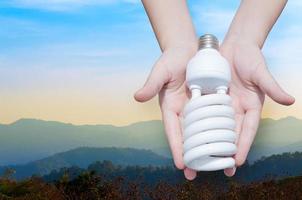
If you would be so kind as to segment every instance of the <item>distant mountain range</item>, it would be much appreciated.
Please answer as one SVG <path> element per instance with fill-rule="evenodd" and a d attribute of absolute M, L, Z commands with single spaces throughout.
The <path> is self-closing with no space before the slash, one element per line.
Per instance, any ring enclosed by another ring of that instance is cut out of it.
<path fill-rule="evenodd" d="M 10 125 L 0 125 L 0 165 L 22 164 L 44 158 L 54 154 L 66 151 L 80 147 L 128 147 L 140 149 L 151 149 L 158 153 L 164 152 L 168 152 L 167 143 L 162 125 L 160 121 L 152 121 L 136 123 L 128 126 L 119 127 L 108 125 L 85 125 L 79 126 L 57 122 L 28 119 L 22 119 Z"/>
<path fill-rule="evenodd" d="M 201 185 L 212 184 L 216 187 L 223 186 L 226 190 L 225 186 L 232 181 L 237 181 L 244 184 L 252 182 L 276 179 L 280 179 L 288 177 L 298 176 L 302 175 L 302 152 L 296 152 L 294 153 L 285 153 L 278 155 L 274 155 L 260 159 L 251 165 L 246 163 L 246 164 L 238 168 L 236 174 L 231 179 L 225 176 L 222 171 L 204 172 L 199 172 L 197 177 L 194 183 L 201 183 Z M 43 176 L 44 180 L 51 181 L 60 180 L 62 176 L 67 174 L 70 179 L 76 178 L 85 171 L 93 171 L 94 173 L 101 174 L 103 178 L 112 180 L 116 177 L 122 177 L 129 180 L 135 181 L 140 176 L 139 180 L 153 185 L 158 183 L 159 181 L 166 182 L 173 184 L 178 184 L 183 183 L 185 179 L 182 171 L 170 166 L 161 167 L 147 166 L 116 166 L 110 161 L 98 161 L 91 164 L 86 168 L 80 168 L 76 166 L 53 171 L 47 175 Z"/>
<path fill-rule="evenodd" d="M 179 180 L 183 180 L 183 175 L 181 171 L 175 170 L 172 159 L 167 158 L 156 154 L 149 150 L 136 149 L 130 148 L 117 148 L 113 147 L 101 148 L 92 148 L 87 147 L 83 148 L 79 148 L 56 154 L 52 156 L 26 164 L 20 165 L 13 165 L 2 167 L 0 167 L 0 175 L 5 174 L 6 169 L 13 169 L 15 172 L 12 177 L 18 179 L 18 180 L 28 178 L 34 175 L 46 177 L 50 180 L 56 177 L 60 177 L 66 171 L 80 173 L 86 169 L 92 169 L 98 171 L 102 171 L 104 167 L 102 163 L 110 162 L 116 167 L 112 170 L 109 163 L 109 172 L 103 171 L 104 174 L 111 173 L 119 174 L 120 172 L 126 176 L 131 176 L 135 173 L 141 173 L 143 169 L 150 169 L 149 167 L 156 169 L 155 167 L 163 167 L 170 173 L 175 173 Z M 246 164 L 239 168 L 234 178 L 243 182 L 255 181 L 273 178 L 282 178 L 290 176 L 302 175 L 302 152 L 296 152 L 294 153 L 284 153 L 263 158 L 251 164 Z M 209 178 L 216 175 L 220 176 L 221 180 L 225 179 L 221 172 L 201 172 L 200 177 L 205 177 Z M 174 180 L 173 175 L 170 174 L 169 179 Z"/>
<path fill-rule="evenodd" d="M 258 132 L 248 158 L 250 162 L 255 161 L 263 156 L 268 156 L 274 154 L 280 154 L 284 152 L 293 152 L 298 151 L 302 152 L 302 120 L 292 117 L 289 117 L 278 120 L 268 119 L 262 119 L 259 127 Z"/>
<path fill-rule="evenodd" d="M 0 125 L 0 165 L 6 165 L 23 164 L 41 159 L 62 152 L 81 147 L 127 147 L 139 149 L 149 149 L 158 154 L 170 157 L 169 148 L 165 136 L 162 122 L 157 120 L 137 123 L 128 126 L 118 127 L 110 125 L 84 125 L 80 126 L 58 122 L 28 119 L 22 119 L 8 125 Z M 260 124 L 259 130 L 252 149 L 249 155 L 249 161 L 252 162 L 264 156 L 285 152 L 302 151 L 302 120 L 291 117 L 278 120 L 263 119 Z"/>
<path fill-rule="evenodd" d="M 13 176 L 18 179 L 22 179 L 33 175 L 37 175 L 42 176 L 50 173 L 51 171 L 74 166 L 79 167 L 84 169 L 88 167 L 91 163 L 98 161 L 110 160 L 113 164 L 117 165 L 126 166 L 130 166 L 136 165 L 144 167 L 149 165 L 156 166 L 173 166 L 172 160 L 162 156 L 156 154 L 149 150 L 136 149 L 128 148 L 117 148 L 113 147 L 101 148 L 93 148 L 86 147 L 82 148 L 78 148 L 65 152 L 59 153 L 49 157 L 39 160 L 31 162 L 27 164 L 4 166 L 6 167 L 0 167 L 0 174 L 3 174 L 6 169 L 13 169 L 17 172 Z"/>

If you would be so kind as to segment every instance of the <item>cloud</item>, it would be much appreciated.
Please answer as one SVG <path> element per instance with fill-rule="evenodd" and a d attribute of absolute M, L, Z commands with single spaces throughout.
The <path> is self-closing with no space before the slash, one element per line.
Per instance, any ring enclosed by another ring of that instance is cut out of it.
<path fill-rule="evenodd" d="M 302 44 L 302 39 L 301 35 L 302 31 L 302 24 L 296 22 L 296 23 L 279 24 L 274 31 L 273 35 L 270 36 L 264 47 L 264 54 L 267 59 L 268 66 L 270 70 L 278 82 L 282 87 L 284 89 L 296 98 L 296 102 L 293 106 L 287 107 L 281 107 L 269 100 L 264 109 L 265 117 L 271 117 L 278 118 L 288 116 L 296 116 L 300 118 L 302 117 L 302 112 L 298 112 L 302 107 L 302 94 L 299 83 L 301 79 L 300 73 L 301 75 L 302 52 L 301 48 Z M 293 12 L 291 9 L 289 12 Z"/>
<path fill-rule="evenodd" d="M 4 0 L 4 1 L 0 3 L 0 5 L 7 5 L 15 7 L 27 8 L 44 10 L 53 11 L 69 11 L 77 9 L 88 6 L 101 6 L 114 4 L 123 3 L 131 4 L 135 4 L 141 2 L 138 0 Z"/>
<path fill-rule="evenodd" d="M 296 12 L 299 8 L 302 8 L 302 1 L 300 0 L 291 0 L 290 2 L 289 0 L 286 7 L 292 10 L 293 8 Z M 297 14 L 299 13 L 298 11 Z"/>
<path fill-rule="evenodd" d="M 222 40 L 224 35 L 225 35 L 232 20 L 235 14 L 236 10 L 236 8 L 226 8 L 212 5 L 207 7 L 203 5 L 197 4 L 192 6 L 192 13 L 194 21 L 197 31 L 199 34 L 210 33 L 215 35 L 221 40 Z"/>
<path fill-rule="evenodd" d="M 264 49 L 264 53 L 268 59 L 269 63 L 273 68 L 273 70 L 286 72 L 288 74 L 297 74 L 291 72 L 297 70 L 301 71 L 302 56 L 302 52 L 301 48 L 302 44 L 302 36 L 301 38 L 302 30 L 302 24 L 295 21 L 295 23 L 287 19 L 289 13 L 283 13 L 286 15 L 282 15 L 281 18 L 284 17 L 285 21 L 284 20 L 282 25 L 282 23 L 276 25 L 265 44 Z M 292 12 L 292 9 L 287 11 Z M 300 14 L 295 14 L 298 15 Z"/>
<path fill-rule="evenodd" d="M 24 18 L 8 16 L 1 16 L 0 14 L 0 26 L 2 27 L 0 30 L 0 41 L 3 41 L 14 40 L 21 37 L 26 37 L 30 35 L 30 36 L 35 37 L 44 35 L 48 35 L 51 30 L 54 30 L 54 28 L 50 30 L 46 27 L 38 23 L 33 20 L 31 20 Z M 2 46 L 0 44 L 0 50 Z"/>

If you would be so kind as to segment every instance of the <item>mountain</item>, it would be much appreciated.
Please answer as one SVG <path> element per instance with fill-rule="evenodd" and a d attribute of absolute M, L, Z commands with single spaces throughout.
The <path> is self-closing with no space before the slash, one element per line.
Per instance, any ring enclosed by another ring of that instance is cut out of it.
<path fill-rule="evenodd" d="M 156 151 L 156 153 L 167 152 L 167 143 L 162 125 L 160 121 L 152 121 L 136 123 L 128 126 L 119 127 L 108 125 L 85 125 L 79 126 L 57 122 L 28 119 L 22 119 L 12 124 L 6 125 L 0 125 L 0 165 L 22 164 L 33 161 L 61 152 L 80 147 L 129 147 L 143 149 L 151 149 Z"/>
<path fill-rule="evenodd" d="M 15 178 L 20 179 L 24 178 L 29 177 L 34 174 L 39 175 L 45 175 L 49 173 L 54 170 L 58 170 L 64 168 L 75 166 L 82 168 L 86 168 L 92 163 L 98 161 L 110 160 L 113 164 L 118 165 L 124 166 L 133 165 L 146 166 L 150 165 L 157 166 L 172 166 L 173 164 L 172 160 L 156 154 L 149 150 L 136 149 L 128 148 L 117 148 L 113 147 L 103 148 L 99 148 L 81 147 L 83 148 L 78 148 L 61 153 L 56 154 L 52 156 L 36 161 L 28 163 L 28 164 L 0 167 L 0 174 L 3 174 L 6 169 L 13 169 L 17 172 L 14 175 Z"/>
<path fill-rule="evenodd" d="M 280 154 L 284 152 L 289 152 L 302 151 L 302 120 L 292 117 L 289 117 L 277 120 L 269 119 L 262 119 L 262 120 L 259 126 L 258 132 L 248 158 L 251 163 L 255 161 L 263 156 L 267 156 L 275 154 Z"/>
<path fill-rule="evenodd" d="M 0 125 L 0 165 L 24 164 L 33 161 L 58 153 L 81 147 L 127 147 L 141 149 L 149 149 L 158 154 L 169 157 L 171 156 L 164 132 L 162 122 L 157 120 L 137 123 L 126 126 L 120 127 L 109 125 L 83 125 L 79 126 L 71 124 L 49 121 L 29 119 L 22 119 L 12 124 L 6 125 Z M 278 120 L 268 119 L 262 119 L 258 132 L 248 158 L 251 163 L 264 156 L 286 152 L 302 151 L 302 121 L 293 117 L 289 117 Z"/>
<path fill-rule="evenodd" d="M 276 179 L 282 179 L 287 177 L 300 176 L 302 175 L 302 152 L 296 152 L 294 153 L 285 153 L 278 155 L 273 155 L 262 159 L 255 162 L 251 165 L 247 163 L 237 169 L 236 175 L 232 177 L 232 180 L 225 176 L 222 171 L 206 172 L 200 172 L 194 182 L 197 182 L 203 185 L 210 183 L 215 185 L 215 187 L 220 187 L 231 181 L 235 181 L 239 183 L 246 184 L 248 183 Z M 138 179 L 143 182 L 154 185 L 160 181 L 172 184 L 178 184 L 183 183 L 185 179 L 182 171 L 170 166 L 163 167 L 145 166 L 132 166 L 122 167 L 114 165 L 111 161 L 107 161 L 99 162 L 99 161 L 89 165 L 87 168 L 81 168 L 74 166 L 70 168 L 65 168 L 53 171 L 43 177 L 46 180 L 51 182 L 56 181 L 61 179 L 61 177 L 67 174 L 70 179 L 76 178 L 84 172 L 90 171 L 103 176 L 104 179 L 113 179 L 118 177 L 122 177 L 128 180 L 134 181 Z"/>
<path fill-rule="evenodd" d="M 135 178 L 137 175 L 142 173 L 141 169 L 166 169 L 170 175 L 166 174 L 165 178 L 176 181 L 183 179 L 183 173 L 179 170 L 175 170 L 172 160 L 156 154 L 149 150 L 143 150 L 128 148 L 116 148 L 112 147 L 108 148 L 79 148 L 58 154 L 36 161 L 28 163 L 29 164 L 1 167 L 0 168 L 0 174 L 5 174 L 7 169 L 11 169 L 15 172 L 12 177 L 20 180 L 34 175 L 43 176 L 50 180 L 54 180 L 55 177 L 59 178 L 67 171 L 74 177 L 82 172 L 86 169 L 95 171 L 107 174 L 107 171 L 102 168 L 107 167 L 110 173 L 114 173 L 116 175 L 121 175 Z M 262 158 L 251 164 L 247 163 L 238 169 L 234 178 L 239 181 L 247 183 L 248 182 L 274 178 L 282 178 L 292 176 L 302 175 L 302 152 L 296 152 L 294 153 L 285 153 Z M 200 178 L 209 180 L 217 176 L 220 178 L 216 180 L 226 180 L 221 171 L 217 171 L 215 172 L 200 172 Z M 158 178 L 162 176 L 155 171 L 150 170 L 155 173 L 151 176 L 157 176 Z M 116 166 L 113 170 L 110 164 L 107 163 L 111 163 Z M 149 179 L 152 177 L 145 176 L 145 178 Z M 154 168 L 156 167 L 166 167 L 164 168 Z"/>

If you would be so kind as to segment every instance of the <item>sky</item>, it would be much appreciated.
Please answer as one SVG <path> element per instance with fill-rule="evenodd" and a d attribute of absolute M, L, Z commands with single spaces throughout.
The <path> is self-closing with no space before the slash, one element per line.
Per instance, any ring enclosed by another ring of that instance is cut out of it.
<path fill-rule="evenodd" d="M 120 126 L 142 121 L 157 119 L 161 117 L 156 98 L 146 104 L 141 104 L 134 101 L 133 94 L 144 82 L 154 63 L 161 53 L 146 14 L 140 1 L 136 0 L 1 0 L 0 5 L 0 123 L 11 123 L 21 118 L 30 118 L 59 121 L 76 124 L 111 124 Z M 276 119 L 291 116 L 302 118 L 302 94 L 300 80 L 302 57 L 302 13 L 297 11 L 302 10 L 302 4 L 300 0 L 290 0 L 279 20 L 270 34 L 263 49 L 270 70 L 282 87 L 296 97 L 295 106 L 287 107 L 280 106 L 268 99 L 264 105 L 263 117 L 268 117 Z M 225 34 L 239 4 L 239 1 L 215 0 L 217 1 L 191 0 L 188 3 L 198 35 L 209 33 L 215 34 L 221 42 Z"/>

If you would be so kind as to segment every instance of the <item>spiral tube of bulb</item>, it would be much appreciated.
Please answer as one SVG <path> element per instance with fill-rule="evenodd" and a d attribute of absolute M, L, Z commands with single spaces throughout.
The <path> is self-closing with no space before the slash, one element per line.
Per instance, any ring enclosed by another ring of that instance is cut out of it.
<path fill-rule="evenodd" d="M 236 139 L 235 128 L 234 111 L 231 105 L 231 97 L 224 92 L 218 92 L 215 94 L 211 94 L 196 96 L 185 106 L 184 113 L 184 163 L 190 168 L 199 171 L 213 171 L 233 167 L 235 163 L 233 156 L 236 152 L 236 147 L 235 143 Z"/>

